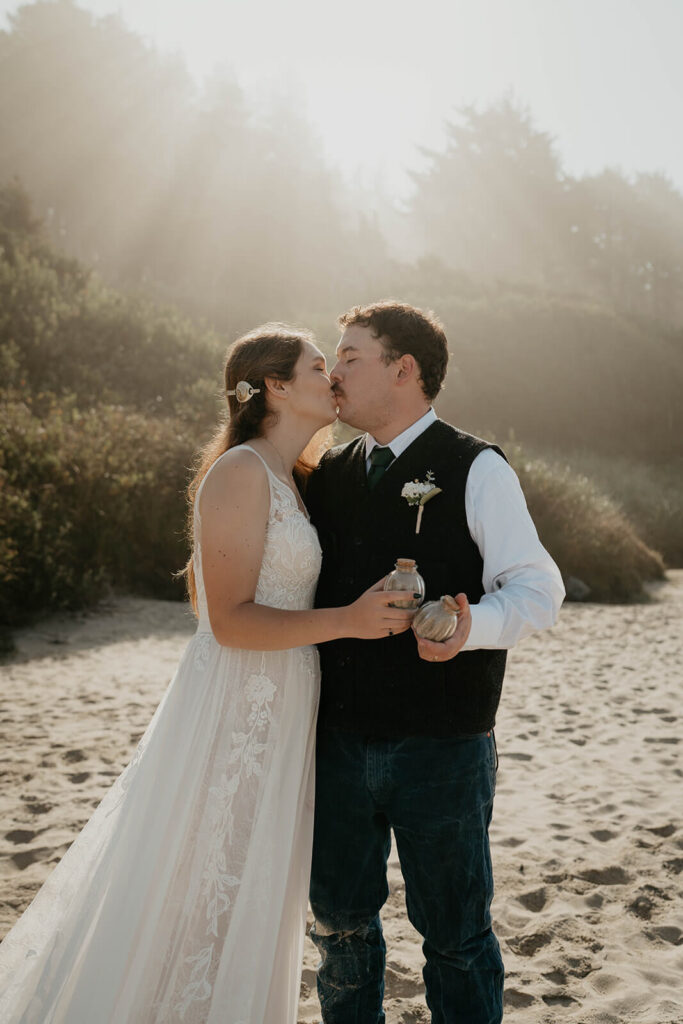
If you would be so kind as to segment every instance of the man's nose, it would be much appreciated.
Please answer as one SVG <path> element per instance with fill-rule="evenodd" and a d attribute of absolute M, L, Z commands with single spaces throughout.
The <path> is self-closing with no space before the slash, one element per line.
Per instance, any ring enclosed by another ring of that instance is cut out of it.
<path fill-rule="evenodd" d="M 330 379 L 333 384 L 340 382 L 342 378 L 342 375 L 340 371 L 341 366 L 340 362 L 337 362 L 330 372 Z"/>

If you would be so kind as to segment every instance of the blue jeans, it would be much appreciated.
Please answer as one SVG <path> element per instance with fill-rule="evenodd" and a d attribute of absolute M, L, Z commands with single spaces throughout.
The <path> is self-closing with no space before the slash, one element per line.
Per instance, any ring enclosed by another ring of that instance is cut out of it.
<path fill-rule="evenodd" d="M 408 918 L 423 938 L 425 994 L 434 1024 L 498 1024 L 502 1020 L 503 964 L 490 916 L 493 882 L 488 837 L 495 787 L 496 761 L 495 740 L 489 733 L 449 738 L 412 737 L 395 741 L 369 741 L 350 733 L 332 730 L 318 733 L 316 772 L 316 810 L 310 899 L 316 922 L 310 934 L 321 955 L 317 983 L 324 1024 L 383 1024 L 385 946 L 379 913 L 388 896 L 386 870 L 392 827 L 406 888 Z"/>

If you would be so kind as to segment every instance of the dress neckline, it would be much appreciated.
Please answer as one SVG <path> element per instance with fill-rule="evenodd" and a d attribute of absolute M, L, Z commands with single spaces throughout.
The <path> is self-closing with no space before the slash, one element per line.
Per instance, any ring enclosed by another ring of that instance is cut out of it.
<path fill-rule="evenodd" d="M 247 442 L 243 442 L 239 447 L 243 447 L 248 449 L 260 459 L 269 475 L 278 483 L 287 489 L 293 498 L 298 512 L 310 523 L 310 517 L 305 509 L 300 503 L 300 495 L 288 484 L 276 475 L 262 455 Z"/>

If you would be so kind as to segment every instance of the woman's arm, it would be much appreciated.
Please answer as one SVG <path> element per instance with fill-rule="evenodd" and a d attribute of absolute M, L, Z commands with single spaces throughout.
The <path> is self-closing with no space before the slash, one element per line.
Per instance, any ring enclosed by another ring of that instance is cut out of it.
<path fill-rule="evenodd" d="M 221 645 L 245 649 L 276 650 L 297 647 L 347 637 L 373 639 L 402 632 L 409 628 L 413 613 L 387 606 L 397 595 L 381 590 L 381 581 L 350 605 L 331 609 L 289 610 L 275 608 L 255 603 L 254 598 L 264 552 L 266 526 L 270 502 L 269 482 L 263 466 L 247 451 L 230 452 L 213 470 L 203 485 L 200 501 L 202 571 L 212 631 Z"/>

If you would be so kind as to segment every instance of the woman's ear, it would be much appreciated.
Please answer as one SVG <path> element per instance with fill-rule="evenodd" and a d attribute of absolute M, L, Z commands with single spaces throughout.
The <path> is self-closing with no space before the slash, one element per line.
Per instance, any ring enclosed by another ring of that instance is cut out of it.
<path fill-rule="evenodd" d="M 276 399 L 281 399 L 287 396 L 287 383 L 274 377 L 265 377 L 264 380 L 265 388 L 269 395 Z"/>

